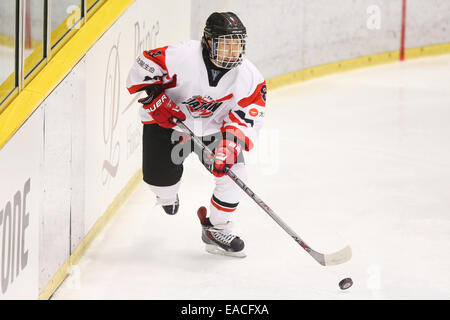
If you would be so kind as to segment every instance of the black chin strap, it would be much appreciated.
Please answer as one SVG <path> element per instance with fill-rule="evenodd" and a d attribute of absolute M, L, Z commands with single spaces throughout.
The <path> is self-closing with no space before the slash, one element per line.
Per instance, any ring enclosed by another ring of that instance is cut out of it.
<path fill-rule="evenodd" d="M 221 78 L 231 69 L 226 69 L 218 67 L 219 66 L 214 65 L 210 59 L 208 50 L 205 48 L 203 48 L 202 51 L 203 60 L 208 74 L 209 85 L 213 87 L 216 87 Z"/>

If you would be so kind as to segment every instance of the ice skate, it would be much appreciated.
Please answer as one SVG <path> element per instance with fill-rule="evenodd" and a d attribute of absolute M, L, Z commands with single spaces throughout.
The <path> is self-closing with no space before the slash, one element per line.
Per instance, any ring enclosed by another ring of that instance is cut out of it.
<path fill-rule="evenodd" d="M 204 207 L 200 207 L 197 213 L 202 226 L 202 240 L 205 244 L 205 248 L 207 252 L 214 254 L 243 258 L 247 256 L 244 251 L 244 241 L 237 236 L 232 234 L 230 231 L 231 225 L 231 221 L 224 225 L 212 225 L 207 217 L 207 209 Z"/>
<path fill-rule="evenodd" d="M 179 206 L 179 199 L 178 194 L 177 194 L 175 199 L 162 199 L 157 196 L 157 205 L 161 205 L 165 212 L 169 215 L 174 215 L 178 212 Z"/>

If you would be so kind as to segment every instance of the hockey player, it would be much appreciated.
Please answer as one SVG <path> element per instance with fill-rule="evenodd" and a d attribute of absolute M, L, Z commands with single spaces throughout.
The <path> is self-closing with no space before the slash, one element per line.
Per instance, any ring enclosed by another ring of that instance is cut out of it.
<path fill-rule="evenodd" d="M 212 193 L 209 218 L 205 207 L 201 207 L 198 212 L 202 227 L 202 238 L 209 252 L 243 257 L 244 240 L 232 233 L 231 219 L 238 205 L 243 191 L 224 173 L 225 167 L 233 167 L 233 171 L 245 181 L 247 176 L 241 150 L 250 151 L 262 125 L 266 98 L 266 87 L 264 78 L 252 63 L 244 57 L 246 44 L 246 28 L 236 14 L 229 12 L 215 12 L 208 17 L 201 42 L 197 40 L 184 41 L 174 46 L 167 46 L 145 51 L 139 56 L 130 71 L 127 81 L 127 88 L 131 94 L 143 91 L 148 95 L 141 99 L 140 115 L 143 125 L 143 178 L 153 192 L 167 214 L 176 214 L 180 206 L 178 194 L 183 171 L 183 160 L 194 150 L 202 161 L 207 161 L 206 157 L 195 149 L 192 143 L 173 122 L 174 118 L 184 122 L 214 153 L 212 173 L 215 177 L 215 187 Z"/>

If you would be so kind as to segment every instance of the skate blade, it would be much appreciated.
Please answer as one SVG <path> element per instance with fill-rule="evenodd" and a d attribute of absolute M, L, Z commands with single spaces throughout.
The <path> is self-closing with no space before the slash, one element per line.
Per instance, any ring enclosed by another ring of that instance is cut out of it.
<path fill-rule="evenodd" d="M 245 252 L 241 251 L 237 252 L 233 252 L 227 251 L 215 245 L 207 244 L 205 244 L 205 250 L 209 253 L 219 255 L 235 257 L 240 258 L 245 258 L 246 256 Z"/>

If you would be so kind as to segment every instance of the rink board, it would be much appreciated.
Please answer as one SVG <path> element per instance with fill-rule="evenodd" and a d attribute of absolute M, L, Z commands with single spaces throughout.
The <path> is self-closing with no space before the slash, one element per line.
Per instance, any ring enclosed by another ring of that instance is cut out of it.
<path fill-rule="evenodd" d="M 89 50 L 47 100 L 55 96 L 60 96 L 50 105 L 59 105 L 65 100 L 64 107 L 72 114 L 71 157 L 71 187 L 70 215 L 64 219 L 58 216 L 54 223 L 61 229 L 71 226 L 70 233 L 66 233 L 66 253 L 62 247 L 50 252 L 41 260 L 43 265 L 47 264 L 52 271 L 49 275 L 41 275 L 40 285 L 47 284 L 41 290 L 40 299 L 47 299 L 57 287 L 71 271 L 72 267 L 115 212 L 140 179 L 142 126 L 136 108 L 137 97 L 130 95 L 126 89 L 126 79 L 129 68 L 135 60 L 136 55 L 146 47 L 157 46 L 160 42 L 173 44 L 187 37 L 188 20 L 176 19 L 179 23 L 174 25 L 169 16 L 169 4 L 161 4 L 156 7 L 143 1 L 138 1 L 133 4 L 121 17 Z M 185 7 L 188 11 L 188 4 L 184 4 L 180 1 L 179 7 Z M 63 193 L 60 189 L 54 188 L 54 194 Z M 52 240 L 50 231 L 47 243 Z"/>
<path fill-rule="evenodd" d="M 143 1 L 135 1 L 124 13 L 125 4 L 111 1 L 105 4 L 91 20 L 58 53 L 1 115 L 0 122 L 7 125 L 0 127 L 2 146 L 0 150 L 2 184 L 0 194 L 8 228 L 14 208 L 13 202 L 21 183 L 22 194 L 26 180 L 25 176 L 32 176 L 32 189 L 27 195 L 27 211 L 30 215 L 25 246 L 30 255 L 25 269 L 17 275 L 5 269 L 4 297 L 8 299 L 35 298 L 47 299 L 71 271 L 73 265 L 142 178 L 140 170 L 141 160 L 141 139 L 142 127 L 136 108 L 136 98 L 128 93 L 125 83 L 128 71 L 138 53 L 146 48 L 169 43 L 173 44 L 188 37 L 189 21 L 183 15 L 189 12 L 189 2 L 177 1 L 178 13 L 170 12 L 174 3 L 154 4 Z M 23 145 L 23 134 L 32 135 L 28 139 L 34 147 L 26 154 L 11 146 Z M 6 267 L 17 268 L 8 255 L 14 244 L 8 242 L 9 232 L 6 228 Z M 34 120 L 32 129 L 25 129 L 35 116 L 29 118 L 21 128 L 22 120 L 28 118 L 32 113 L 40 115 L 39 121 Z M 22 170 L 12 170 L 14 163 L 24 166 Z M 121 15 L 120 20 L 107 20 L 115 14 Z M 25 162 L 34 170 L 32 175 L 26 169 Z"/>
<path fill-rule="evenodd" d="M 26 122 L 12 140 L 8 142 L 0 152 L 0 276 L 0 300 L 9 299 L 36 299 L 38 294 L 39 260 L 39 216 L 43 189 L 41 177 L 41 168 L 43 157 L 43 110 L 37 110 Z"/>

